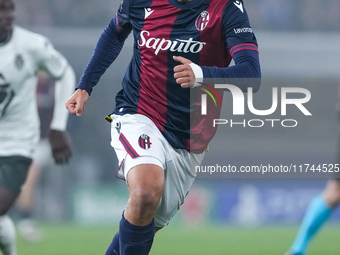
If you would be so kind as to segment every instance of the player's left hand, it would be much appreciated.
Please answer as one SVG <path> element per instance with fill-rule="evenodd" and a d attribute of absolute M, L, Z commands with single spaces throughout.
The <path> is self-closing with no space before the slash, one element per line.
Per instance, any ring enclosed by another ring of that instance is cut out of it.
<path fill-rule="evenodd" d="M 181 64 L 174 67 L 174 79 L 175 77 L 177 83 L 181 85 L 182 88 L 188 88 L 193 87 L 195 80 L 195 76 L 190 65 L 189 64 L 193 62 L 188 59 L 180 56 L 174 56 L 173 59 Z"/>
<path fill-rule="evenodd" d="M 53 130 L 51 129 L 49 133 L 49 140 L 51 145 L 53 157 L 55 161 L 56 164 L 63 164 L 68 163 L 69 160 L 72 154 L 71 150 L 70 141 L 70 140 L 67 133 L 63 131 Z"/>

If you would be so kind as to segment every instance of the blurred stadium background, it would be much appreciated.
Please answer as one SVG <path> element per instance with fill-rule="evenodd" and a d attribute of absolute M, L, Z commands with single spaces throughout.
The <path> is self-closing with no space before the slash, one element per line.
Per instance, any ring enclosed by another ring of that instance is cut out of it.
<path fill-rule="evenodd" d="M 278 164 L 298 159 L 306 163 L 313 162 L 334 163 L 337 155 L 338 123 L 336 110 L 340 65 L 340 5 L 339 0 L 244 0 L 254 30 L 258 38 L 263 78 L 270 79 L 284 78 L 311 81 L 312 100 L 309 104 L 313 114 L 313 122 L 307 122 L 295 133 L 280 129 L 273 129 L 249 134 L 244 130 L 228 130 L 228 138 L 223 145 L 220 141 L 213 142 L 212 153 L 219 151 L 228 158 L 252 163 L 254 158 L 266 161 L 268 157 Z M 74 157 L 67 167 L 49 167 L 44 170 L 37 194 L 35 215 L 57 243 L 70 233 L 71 238 L 84 234 L 83 242 L 79 236 L 79 246 L 64 247 L 62 242 L 45 252 L 41 243 L 42 254 L 79 254 L 70 250 L 81 250 L 82 243 L 93 242 L 97 250 L 84 250 L 81 254 L 102 254 L 114 231 L 127 199 L 127 190 L 124 183 L 115 178 L 117 164 L 113 150 L 110 146 L 110 125 L 103 119 L 113 108 L 115 94 L 121 87 L 120 83 L 131 55 L 132 37 L 130 36 L 117 60 L 104 75 L 91 97 L 82 118 L 70 117 L 68 127 L 72 137 Z M 327 179 L 305 178 L 249 178 L 245 177 L 236 179 L 198 178 L 181 211 L 169 227 L 169 234 L 160 235 L 154 254 L 168 254 L 156 248 L 165 245 L 170 254 L 179 254 L 168 244 L 163 244 L 161 240 L 191 236 L 209 233 L 206 241 L 213 246 L 217 239 L 222 238 L 221 245 L 236 245 L 239 249 L 229 254 L 282 254 L 293 239 L 298 225 L 311 199 L 323 189 Z M 90 57 L 99 35 L 117 10 L 121 1 L 109 0 L 93 1 L 89 0 L 59 1 L 39 0 L 17 0 L 17 24 L 47 36 L 60 51 L 66 56 L 76 72 L 78 81 Z M 313 246 L 323 245 L 333 247 L 328 253 L 323 253 L 325 248 L 320 249 L 320 253 L 311 254 L 338 254 L 340 247 L 333 237 L 340 233 L 329 226 L 339 224 L 340 210 L 336 211 L 327 227 L 324 238 Z M 186 246 L 194 247 L 193 254 L 225 254 L 222 249 L 211 250 L 202 248 L 194 241 Z M 39 254 L 26 244 L 19 241 L 19 254 Z M 273 83 L 265 83 L 262 89 L 269 88 Z M 244 243 L 249 243 L 250 250 L 244 249 Z M 178 227 L 184 234 L 174 234 Z M 207 226 L 220 226 L 206 231 Z M 266 253 L 253 252 L 262 248 Z M 208 157 L 208 161 L 213 162 L 214 158 Z M 185 251 L 180 254 L 192 254 Z M 72 243 L 77 244 L 76 238 Z"/>

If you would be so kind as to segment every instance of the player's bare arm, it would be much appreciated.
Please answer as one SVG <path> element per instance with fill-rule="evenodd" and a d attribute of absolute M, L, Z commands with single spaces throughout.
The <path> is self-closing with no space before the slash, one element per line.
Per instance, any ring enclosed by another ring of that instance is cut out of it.
<path fill-rule="evenodd" d="M 84 106 L 87 101 L 89 97 L 89 95 L 87 91 L 82 89 L 77 89 L 74 93 L 67 101 L 65 104 L 65 105 L 69 112 L 73 115 L 80 116 L 83 114 L 84 110 Z"/>
<path fill-rule="evenodd" d="M 70 158 L 71 158 L 72 154 L 69 136 L 68 136 L 67 132 L 63 131 L 55 130 L 51 129 L 49 133 L 49 140 L 51 145 L 52 153 L 54 159 L 56 164 L 64 164 L 68 163 Z"/>
<path fill-rule="evenodd" d="M 174 67 L 174 79 L 175 77 L 177 83 L 181 85 L 182 88 L 189 88 L 193 86 L 194 85 L 195 77 L 194 73 L 190 65 L 190 63 L 192 63 L 193 62 L 188 59 L 180 56 L 174 56 L 173 59 L 178 62 L 180 63 L 180 64 Z"/>

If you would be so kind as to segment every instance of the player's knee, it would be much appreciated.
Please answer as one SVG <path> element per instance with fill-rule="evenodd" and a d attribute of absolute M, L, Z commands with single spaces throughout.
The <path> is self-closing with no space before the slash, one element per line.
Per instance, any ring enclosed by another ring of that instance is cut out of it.
<path fill-rule="evenodd" d="M 136 206 L 137 207 L 143 212 L 143 211 L 154 210 L 157 206 L 162 195 L 162 188 L 160 187 L 143 187 L 134 191 L 130 196 L 130 198 Z"/>
<path fill-rule="evenodd" d="M 335 207 L 339 205 L 340 203 L 340 181 L 336 181 L 336 182 L 334 190 L 334 202 L 335 200 L 333 207 Z"/>
<path fill-rule="evenodd" d="M 333 208 L 339 205 L 340 203 L 340 181 L 338 180 L 330 180 L 327 184 L 326 188 L 323 193 L 324 198 L 326 202 L 329 206 Z"/>

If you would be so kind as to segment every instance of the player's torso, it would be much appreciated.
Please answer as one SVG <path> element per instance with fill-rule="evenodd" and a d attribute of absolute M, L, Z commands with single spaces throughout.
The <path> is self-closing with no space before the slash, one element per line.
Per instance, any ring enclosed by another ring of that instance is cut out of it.
<path fill-rule="evenodd" d="M 134 38 L 134 54 L 126 75 L 123 81 L 124 92 L 117 96 L 116 112 L 123 112 L 128 107 L 132 108 L 128 112 L 136 112 L 148 116 L 163 133 L 173 146 L 177 148 L 186 147 L 184 140 L 189 139 L 190 129 L 190 89 L 184 89 L 175 82 L 173 68 L 181 63 L 174 61 L 173 56 L 182 56 L 199 65 L 227 67 L 231 59 L 229 54 L 223 32 L 222 16 L 224 8 L 229 0 L 200 0 L 190 1 L 185 4 L 181 4 L 176 0 L 135 0 L 130 2 L 127 15 L 132 26 Z"/>
<path fill-rule="evenodd" d="M 0 155 L 18 155 L 29 156 L 32 152 L 33 145 L 39 137 L 39 120 L 36 109 L 36 99 L 35 95 L 37 79 L 35 74 L 37 70 L 37 64 L 26 43 L 30 45 L 29 38 L 25 36 L 20 29 L 15 28 L 14 32 L 10 41 L 6 44 L 0 47 L 0 57 L 6 61 L 0 61 L 0 151 Z"/>
<path fill-rule="evenodd" d="M 128 70 L 129 70 L 123 81 L 126 93 L 131 93 L 131 100 L 140 96 L 149 96 L 154 99 L 148 103 L 156 102 L 153 108 L 164 107 L 170 108 L 179 106 L 189 108 L 189 90 L 184 90 L 176 82 L 173 76 L 173 68 L 180 63 L 173 60 L 173 56 L 182 56 L 199 65 L 226 67 L 230 63 L 230 58 L 224 36 L 222 30 L 222 20 L 223 10 L 228 0 L 211 0 L 189 1 L 184 5 L 175 0 L 137 0 L 129 2 L 130 4 L 127 15 L 132 26 L 134 38 L 134 54 Z"/>
<path fill-rule="evenodd" d="M 12 39 L 6 44 L 0 47 L 0 58 L 6 61 L 0 61 L 0 116 L 7 114 L 17 114 L 17 108 L 24 108 L 28 110 L 34 98 L 35 92 L 37 64 L 25 44 L 27 38 L 23 37 L 20 31 L 14 30 Z"/>

